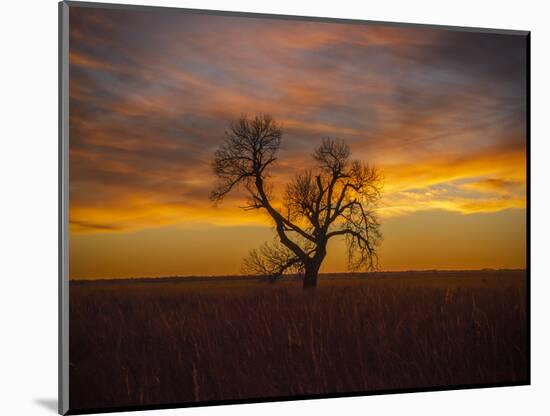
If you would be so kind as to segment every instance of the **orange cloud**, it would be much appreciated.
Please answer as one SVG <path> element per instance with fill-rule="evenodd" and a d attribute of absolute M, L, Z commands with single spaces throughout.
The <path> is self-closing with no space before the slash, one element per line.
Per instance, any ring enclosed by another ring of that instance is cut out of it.
<path fill-rule="evenodd" d="M 525 192 L 525 180 L 496 178 L 487 178 L 485 179 L 464 184 L 462 188 L 473 190 L 482 193 L 494 193 L 500 195 L 510 195 L 518 191 Z"/>
<path fill-rule="evenodd" d="M 385 177 L 385 191 L 380 213 L 387 217 L 434 209 L 463 213 L 484 212 L 524 207 L 525 159 L 522 113 L 513 111 L 522 101 L 522 93 L 493 62 L 498 58 L 512 64 L 511 48 L 498 49 L 493 60 L 471 49 L 470 37 L 456 38 L 437 30 L 201 16 L 182 16 L 180 20 L 159 15 L 143 27 L 142 14 L 93 10 L 87 15 L 76 13 L 72 18 L 70 59 L 74 72 L 71 77 L 71 216 L 73 232 L 115 232 L 161 225 L 200 222 L 215 224 L 267 224 L 262 213 L 243 213 L 237 207 L 244 204 L 244 195 L 237 193 L 222 208 L 213 208 L 207 198 L 214 180 L 208 164 L 229 122 L 244 113 L 271 113 L 286 129 L 280 161 L 273 172 L 274 191 L 281 191 L 297 169 L 311 164 L 310 153 L 323 136 L 339 136 L 351 144 L 355 158 L 377 163 Z M 120 21 L 140 29 L 131 36 L 121 29 Z M 462 53 L 468 63 L 466 70 L 451 52 Z"/>
<path fill-rule="evenodd" d="M 519 149 L 504 150 L 492 149 L 492 150 L 478 155 L 451 157 L 443 155 L 439 157 L 435 154 L 430 160 L 423 160 L 405 164 L 394 164 L 382 165 L 386 179 L 386 191 L 390 192 L 430 186 L 440 183 L 454 181 L 462 179 L 491 176 L 496 176 L 507 180 L 525 182 L 526 172 L 526 157 L 525 150 Z"/>

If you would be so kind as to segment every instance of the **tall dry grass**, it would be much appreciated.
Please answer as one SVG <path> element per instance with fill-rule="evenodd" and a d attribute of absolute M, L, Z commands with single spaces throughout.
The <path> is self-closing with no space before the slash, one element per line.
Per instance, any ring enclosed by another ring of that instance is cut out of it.
<path fill-rule="evenodd" d="M 429 274 L 411 277 L 321 281 L 316 291 L 303 291 L 296 282 L 194 283 L 137 283 L 72 285 L 70 296 L 70 407 L 76 409 L 177 403 L 196 401 L 259 398 L 310 394 L 398 389 L 481 383 L 522 382 L 527 378 L 527 347 L 525 272 L 476 272 L 456 276 Z"/>

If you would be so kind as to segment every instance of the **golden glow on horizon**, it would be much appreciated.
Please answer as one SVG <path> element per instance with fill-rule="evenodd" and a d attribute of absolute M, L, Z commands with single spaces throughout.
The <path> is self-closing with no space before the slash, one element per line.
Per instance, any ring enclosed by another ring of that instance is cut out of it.
<path fill-rule="evenodd" d="M 244 226 L 227 226 L 221 227 L 196 223 L 188 226 L 168 226 L 131 231 L 71 234 L 71 279 L 82 279 L 133 277 L 208 275 L 233 275 L 241 273 L 241 261 L 250 249 L 274 237 L 270 227 Z M 494 213 L 465 215 L 442 211 L 420 212 L 394 218 L 383 223 L 384 240 L 380 253 L 380 270 L 470 269 L 493 268 L 524 268 L 526 263 L 525 237 L 526 223 L 525 210 L 508 210 Z M 321 271 L 326 273 L 346 271 L 347 261 L 343 240 L 335 240 L 330 243 L 327 257 Z"/>

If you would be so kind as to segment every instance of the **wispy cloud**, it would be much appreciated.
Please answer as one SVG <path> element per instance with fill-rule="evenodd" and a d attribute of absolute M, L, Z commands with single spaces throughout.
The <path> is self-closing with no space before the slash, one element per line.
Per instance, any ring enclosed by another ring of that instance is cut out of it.
<path fill-rule="evenodd" d="M 198 221 L 216 224 L 266 224 L 262 215 L 243 215 L 238 209 L 243 196 L 237 193 L 231 202 L 214 210 L 207 198 L 214 179 L 208 166 L 229 122 L 243 113 L 269 113 L 282 122 L 285 134 L 280 163 L 272 173 L 276 190 L 298 169 L 310 163 L 309 154 L 323 136 L 339 136 L 350 143 L 356 157 L 374 162 L 383 170 L 386 180 L 382 215 L 393 216 L 434 209 L 463 213 L 486 212 L 525 207 L 525 51 L 520 37 L 422 29 L 268 20 L 261 19 L 95 9 L 71 7 L 70 95 L 71 221 L 74 232 L 105 232 Z"/>

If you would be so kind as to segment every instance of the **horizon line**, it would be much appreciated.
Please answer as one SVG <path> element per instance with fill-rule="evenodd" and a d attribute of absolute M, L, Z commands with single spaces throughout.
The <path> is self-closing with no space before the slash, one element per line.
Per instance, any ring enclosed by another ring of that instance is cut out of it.
<path fill-rule="evenodd" d="M 137 281 L 191 279 L 229 279 L 242 280 L 246 279 L 257 280 L 282 280 L 290 278 L 298 278 L 300 274 L 294 273 L 274 278 L 270 276 L 237 274 L 221 274 L 201 275 L 197 274 L 185 275 L 145 276 L 107 277 L 85 278 L 69 278 L 69 282 L 87 282 L 110 281 Z M 327 272 L 319 273 L 319 278 L 331 275 L 366 275 L 371 274 L 373 275 L 380 274 L 427 273 L 441 272 L 443 273 L 462 272 L 471 272 L 480 271 L 478 272 L 503 271 L 507 272 L 514 271 L 527 271 L 526 267 L 522 268 L 484 268 L 462 269 L 418 269 L 396 270 L 383 270 L 355 272 L 348 271 L 344 272 Z"/>

